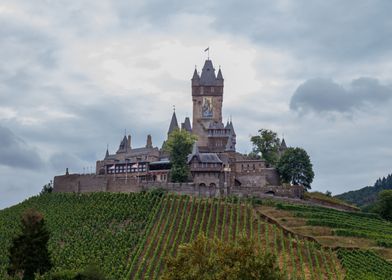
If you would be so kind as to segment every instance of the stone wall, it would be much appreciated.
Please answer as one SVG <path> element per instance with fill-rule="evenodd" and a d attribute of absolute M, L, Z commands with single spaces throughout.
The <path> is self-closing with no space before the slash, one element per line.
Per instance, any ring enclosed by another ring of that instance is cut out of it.
<path fill-rule="evenodd" d="M 115 176 L 88 174 L 89 175 L 71 174 L 69 175 L 56 176 L 54 179 L 54 192 L 77 192 L 79 193 L 105 191 L 112 192 L 135 192 L 154 189 L 161 188 L 173 193 L 211 197 L 230 195 L 237 195 L 243 197 L 257 196 L 264 197 L 267 195 L 283 197 L 302 198 L 303 194 L 303 187 L 299 186 L 288 186 L 270 185 L 262 187 L 259 185 L 243 185 L 236 187 L 223 187 L 222 184 L 217 184 L 214 188 L 208 185 L 204 186 L 193 183 L 179 183 L 157 182 L 137 182 L 135 178 L 113 177 Z"/>
<path fill-rule="evenodd" d="M 117 192 L 134 192 L 141 191 L 142 189 L 133 178 L 124 178 L 111 176 L 90 174 L 69 174 L 71 175 L 54 176 L 54 192 L 78 192 L 82 193 L 87 192 L 96 192 L 100 191 Z"/>

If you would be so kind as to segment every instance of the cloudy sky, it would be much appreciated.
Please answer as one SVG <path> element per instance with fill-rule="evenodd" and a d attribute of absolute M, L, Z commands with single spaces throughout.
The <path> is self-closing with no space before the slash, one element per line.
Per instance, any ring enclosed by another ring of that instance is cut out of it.
<path fill-rule="evenodd" d="M 180 120 L 191 115 L 190 79 L 196 64 L 200 70 L 207 56 L 203 51 L 208 45 L 215 68 L 221 67 L 225 79 L 224 118 L 232 117 L 238 137 L 237 150 L 248 153 L 251 149 L 249 138 L 261 128 L 272 129 L 285 137 L 288 145 L 304 147 L 310 155 L 316 174 L 312 189 L 323 191 L 330 190 L 335 194 L 373 184 L 377 178 L 392 172 L 392 19 L 390 15 L 392 2 L 387 0 L 305 1 L 245 1 L 123 0 L 119 1 L 1 0 L 0 5 L 0 208 L 7 207 L 35 194 L 57 174 L 64 173 L 66 166 L 73 172 L 90 172 L 97 159 L 103 158 L 107 143 L 111 152 L 116 150 L 125 130 L 132 135 L 133 146 L 145 145 L 146 134 L 151 134 L 155 145 L 160 146 L 167 130 L 174 105 Z"/>

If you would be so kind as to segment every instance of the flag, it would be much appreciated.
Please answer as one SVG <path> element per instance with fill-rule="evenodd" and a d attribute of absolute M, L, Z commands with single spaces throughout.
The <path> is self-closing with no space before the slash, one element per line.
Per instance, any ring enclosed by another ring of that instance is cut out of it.
<path fill-rule="evenodd" d="M 130 167 L 133 168 L 138 168 L 138 163 L 134 164 Z"/>
<path fill-rule="evenodd" d="M 209 51 L 209 47 L 205 49 L 204 52 Z"/>
<path fill-rule="evenodd" d="M 109 170 L 114 170 L 115 168 L 115 166 L 111 166 L 110 168 L 109 166 Z"/>

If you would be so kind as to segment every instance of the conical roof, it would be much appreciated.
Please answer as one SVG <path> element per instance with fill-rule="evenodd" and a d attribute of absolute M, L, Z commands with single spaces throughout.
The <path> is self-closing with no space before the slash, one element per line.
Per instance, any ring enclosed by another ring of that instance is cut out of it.
<path fill-rule="evenodd" d="M 182 129 L 184 129 L 189 132 L 193 132 L 192 131 L 191 125 L 189 117 L 186 117 L 184 123 L 182 123 Z"/>
<path fill-rule="evenodd" d="M 195 68 L 193 75 L 192 80 L 196 80 L 200 79 L 200 78 L 199 74 L 198 74 L 196 69 Z"/>
<path fill-rule="evenodd" d="M 220 68 L 217 75 L 217 80 L 223 80 L 223 76 Z"/>
<path fill-rule="evenodd" d="M 287 149 L 287 146 L 285 141 L 283 137 L 280 147 L 282 149 Z"/>
<path fill-rule="evenodd" d="M 176 115 L 174 111 L 173 113 L 170 124 L 168 132 L 168 135 L 174 131 L 175 129 L 179 129 L 179 128 Z"/>

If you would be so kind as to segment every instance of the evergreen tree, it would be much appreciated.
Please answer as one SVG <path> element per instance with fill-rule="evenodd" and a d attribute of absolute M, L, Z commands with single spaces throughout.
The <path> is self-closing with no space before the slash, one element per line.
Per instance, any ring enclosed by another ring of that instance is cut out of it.
<path fill-rule="evenodd" d="M 310 189 L 314 176 L 314 174 L 310 158 L 305 150 L 297 147 L 298 148 L 289 148 L 284 152 L 279 161 L 277 167 L 280 176 L 282 181 L 288 183 L 295 185 L 303 185 L 306 189 Z"/>
<path fill-rule="evenodd" d="M 278 153 L 280 145 L 280 141 L 276 133 L 270 130 L 266 129 L 259 129 L 259 135 L 253 136 L 251 137 L 251 141 L 253 145 L 253 152 L 257 155 L 261 154 L 262 159 L 264 159 L 269 166 L 275 166 L 279 158 L 279 153 Z"/>
<path fill-rule="evenodd" d="M 176 129 L 170 133 L 168 139 L 165 143 L 163 148 L 170 154 L 171 168 L 171 178 L 172 182 L 185 182 L 188 180 L 189 172 L 189 168 L 187 162 L 187 156 L 191 153 L 193 144 L 196 140 L 196 137 L 185 130 Z"/>
<path fill-rule="evenodd" d="M 377 211 L 380 215 L 382 217 L 387 220 L 392 221 L 392 190 L 384 190 L 379 193 L 378 200 L 376 204 L 376 213 Z"/>
<path fill-rule="evenodd" d="M 34 279 L 34 274 L 37 273 L 42 274 L 50 270 L 52 266 L 47 246 L 49 238 L 49 233 L 46 228 L 42 214 L 34 209 L 28 209 L 22 216 L 21 234 L 14 238 L 9 253 L 9 259 L 8 274 L 12 276 L 16 275 L 20 275 L 26 280 Z"/>

